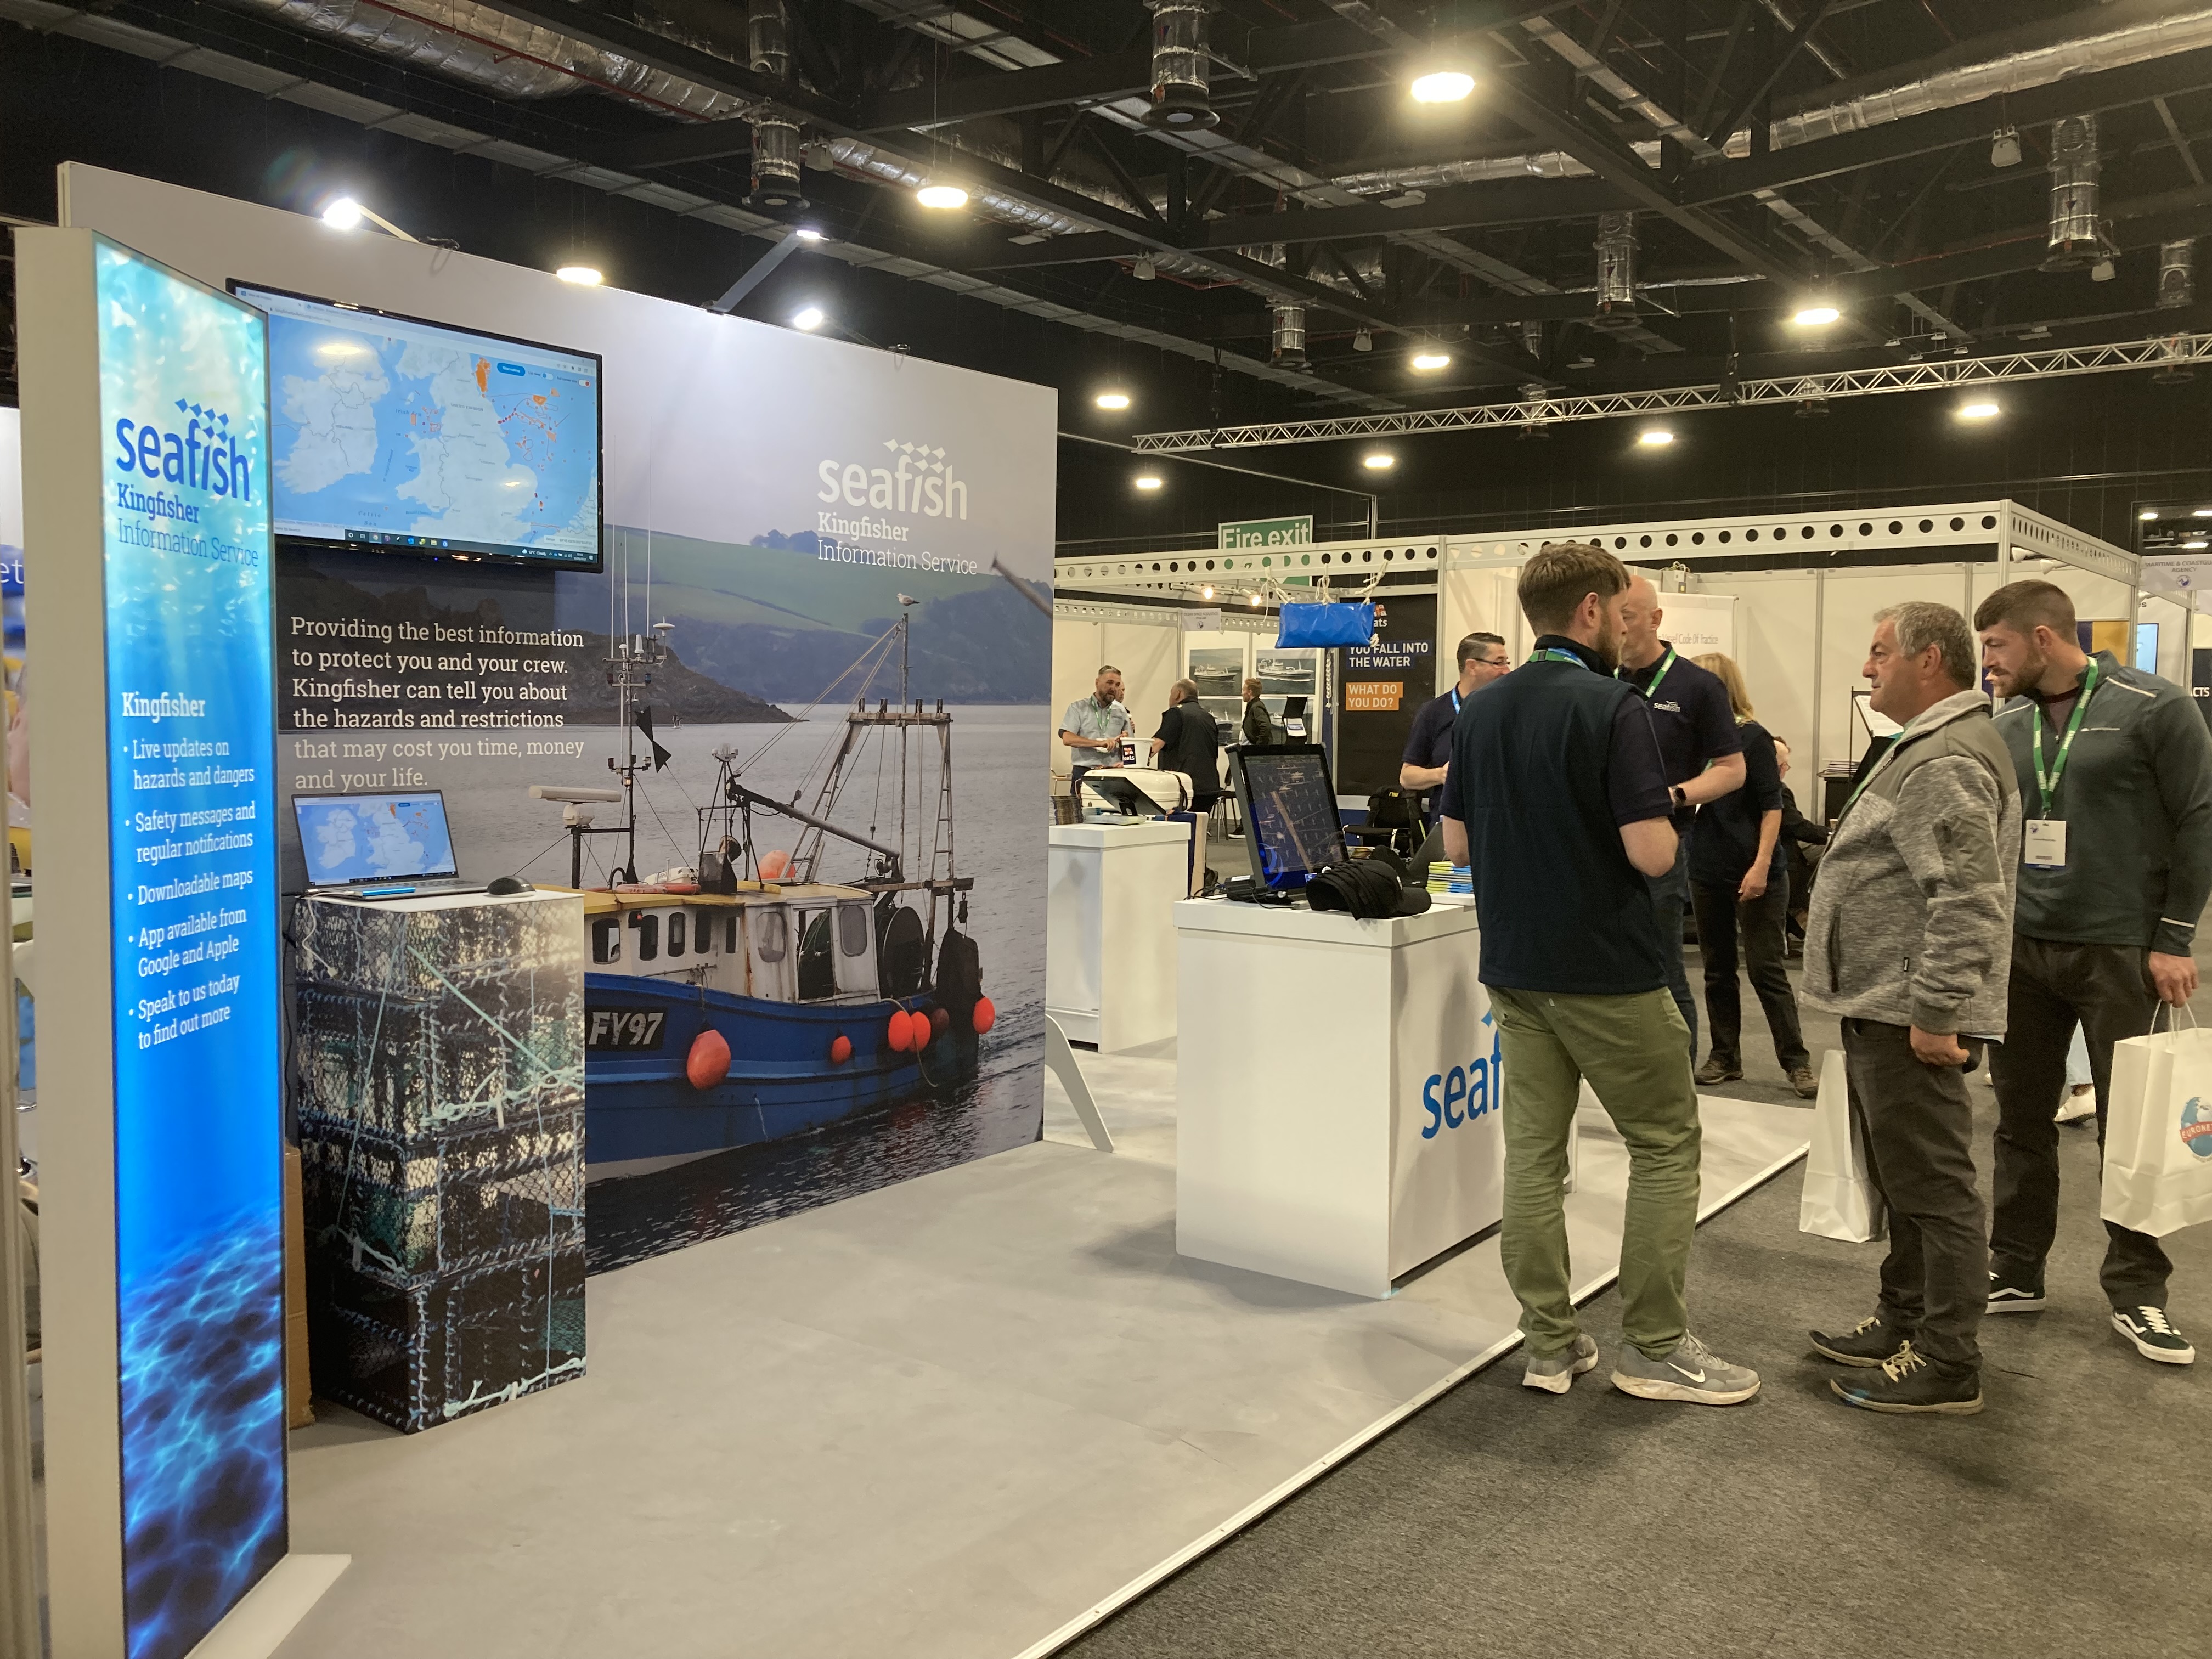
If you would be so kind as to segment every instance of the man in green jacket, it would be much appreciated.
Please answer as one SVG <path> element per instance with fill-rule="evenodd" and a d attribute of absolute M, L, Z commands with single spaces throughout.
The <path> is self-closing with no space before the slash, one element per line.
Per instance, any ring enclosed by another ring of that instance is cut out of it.
<path fill-rule="evenodd" d="M 1990 1313 L 2032 1312 L 2045 1305 L 2045 1261 L 2056 1232 L 2059 1185 L 2058 1133 L 2052 1115 L 2064 1089 L 2066 1054 L 2077 1022 L 2087 1037 L 2102 1148 L 2114 1042 L 2148 1031 L 2159 1001 L 2183 1006 L 2197 987 L 2193 935 L 2212 887 L 2212 741 L 2188 694 L 2169 682 L 2081 650 L 2072 601 L 2053 583 L 2029 579 L 1999 587 L 1976 611 L 1985 672 L 2003 706 L 1994 721 L 2016 765 L 2026 823 L 2009 985 L 2008 1039 L 1991 1058 L 2001 1121 L 1996 1135 Z M 2112 1305 L 2112 1326 L 2147 1358 L 2174 1365 L 2192 1363 L 2195 1352 L 2165 1312 L 2171 1263 L 2156 1238 L 2110 1223 L 2100 1283 Z"/>

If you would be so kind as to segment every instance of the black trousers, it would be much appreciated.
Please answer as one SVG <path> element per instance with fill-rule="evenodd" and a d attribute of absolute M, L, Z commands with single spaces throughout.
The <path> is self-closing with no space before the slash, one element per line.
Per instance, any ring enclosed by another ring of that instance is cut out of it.
<path fill-rule="evenodd" d="M 1744 958 L 1773 1037 L 1777 1058 L 1785 1073 L 1810 1065 L 1786 968 L 1786 919 L 1790 904 L 1786 877 L 1771 879 L 1765 893 L 1759 899 L 1740 903 L 1737 885 L 1693 882 L 1692 894 L 1702 957 L 1711 1057 L 1734 1066 L 1741 1063 L 1741 1011 L 1736 936 L 1741 927 Z"/>
<path fill-rule="evenodd" d="M 1972 1108 L 1961 1068 L 1924 1064 L 1913 1054 L 1908 1027 L 1846 1018 L 1841 1023 L 1851 1113 L 1863 1133 L 1872 1178 L 1887 1207 L 1889 1249 L 1881 1268 L 1880 1309 L 1886 1326 L 1911 1337 L 1916 1348 L 1940 1367 L 1979 1369 L 1977 1334 L 1987 1304 L 1990 1253 L 1985 1242 L 1985 1218 L 1972 1155 Z"/>
<path fill-rule="evenodd" d="M 2158 999 L 2148 975 L 2146 951 L 2139 947 L 2057 943 L 2015 935 L 2011 963 L 2006 1041 L 1992 1051 L 1991 1067 L 2000 1114 L 1994 1145 L 1994 1210 L 1990 1243 L 1995 1270 L 2039 1285 L 2057 1230 L 2060 1173 L 2055 1109 L 2064 1090 L 2067 1053 L 2077 1023 L 2082 1029 L 2094 1084 L 2100 1151 L 2104 1146 L 2113 1044 L 2149 1030 Z M 2113 1307 L 2164 1306 L 2172 1264 L 2156 1238 L 2106 1222 L 2108 1241 L 2100 1282 Z"/>

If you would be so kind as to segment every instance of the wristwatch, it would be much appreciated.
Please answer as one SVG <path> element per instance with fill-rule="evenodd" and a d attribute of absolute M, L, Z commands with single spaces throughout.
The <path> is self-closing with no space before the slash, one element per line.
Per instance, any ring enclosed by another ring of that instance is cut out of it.
<path fill-rule="evenodd" d="M 1669 791 L 1670 796 L 1674 805 L 1678 808 L 1686 808 L 1690 804 L 1687 800 L 1685 789 L 1680 786 L 1671 786 Z"/>

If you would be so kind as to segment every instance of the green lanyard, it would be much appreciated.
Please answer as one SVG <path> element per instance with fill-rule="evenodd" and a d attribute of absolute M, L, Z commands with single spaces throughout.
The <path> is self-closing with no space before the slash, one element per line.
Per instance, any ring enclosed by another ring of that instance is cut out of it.
<path fill-rule="evenodd" d="M 1589 667 L 1587 662 L 1576 653 L 1554 647 L 1541 647 L 1534 651 L 1528 659 L 1529 663 L 1547 659 L 1568 662 L 1585 668 Z"/>
<path fill-rule="evenodd" d="M 2094 658 L 2089 660 L 2075 703 L 2050 769 L 2045 772 L 2043 757 L 2043 713 L 2039 705 L 2034 712 L 2033 728 L 2033 767 L 2041 797 L 2043 818 L 2051 817 L 2055 793 L 2068 762 L 2071 746 L 2078 733 L 2099 677 L 2098 665 Z"/>
<path fill-rule="evenodd" d="M 1638 685 L 1633 677 L 1624 671 L 1622 678 L 1627 678 L 1632 685 L 1635 685 L 1648 702 L 1656 693 L 1656 688 L 1663 680 L 1675 659 L 1675 649 L 1669 646 L 1654 673 L 1648 683 Z"/>

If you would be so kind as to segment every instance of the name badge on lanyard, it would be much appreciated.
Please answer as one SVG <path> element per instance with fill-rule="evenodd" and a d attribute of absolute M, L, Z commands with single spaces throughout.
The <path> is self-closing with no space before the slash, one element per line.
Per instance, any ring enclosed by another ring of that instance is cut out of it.
<path fill-rule="evenodd" d="M 2030 867 L 2047 869 L 2064 868 L 2067 862 L 2067 823 L 2060 819 L 2030 819 L 2024 823 L 2023 862 Z"/>

